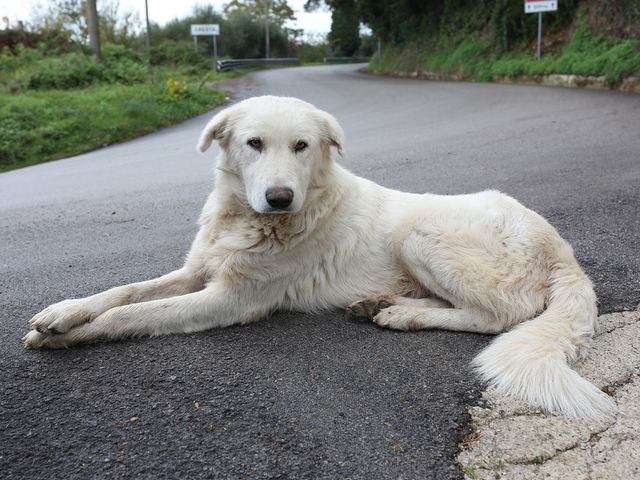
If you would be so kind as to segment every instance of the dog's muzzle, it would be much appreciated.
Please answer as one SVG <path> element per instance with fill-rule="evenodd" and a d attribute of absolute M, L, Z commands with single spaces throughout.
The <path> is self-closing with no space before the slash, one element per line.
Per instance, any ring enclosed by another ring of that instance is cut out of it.
<path fill-rule="evenodd" d="M 266 190 L 265 196 L 268 204 L 272 207 L 276 209 L 284 209 L 288 208 L 291 204 L 293 200 L 294 194 L 293 190 L 287 187 L 272 187 Z"/>

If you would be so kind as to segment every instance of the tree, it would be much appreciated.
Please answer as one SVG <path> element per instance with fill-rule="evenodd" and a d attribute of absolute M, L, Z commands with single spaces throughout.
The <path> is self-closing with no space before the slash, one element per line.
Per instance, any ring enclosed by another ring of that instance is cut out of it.
<path fill-rule="evenodd" d="M 283 25 L 288 21 L 293 21 L 296 19 L 293 11 L 286 0 L 232 0 L 225 6 L 224 10 L 230 19 L 235 15 L 249 15 L 256 19 L 260 18 L 264 20 L 265 49 L 264 56 L 268 59 L 271 55 L 271 49 L 272 29 L 275 26 L 286 34 L 291 33 L 295 36 L 300 33 L 298 31 L 286 29 Z"/>
<path fill-rule="evenodd" d="M 235 12 L 247 12 L 255 17 L 264 18 L 268 6 L 269 12 L 269 20 L 270 24 L 283 28 L 286 21 L 295 21 L 296 19 L 293 9 L 288 4 L 286 0 L 231 0 L 224 8 L 224 12 L 231 15 Z"/>
<path fill-rule="evenodd" d="M 32 31 L 43 34 L 45 38 L 59 38 L 61 42 L 71 43 L 84 47 L 89 40 L 88 7 L 83 0 L 50 0 L 46 8 L 33 9 L 30 15 L 31 19 L 29 23 Z M 108 42 L 122 44 L 131 47 L 138 46 L 140 42 L 138 32 L 142 26 L 138 15 L 131 11 L 120 12 L 118 0 L 101 0 L 97 12 L 99 33 L 101 42 Z"/>
<path fill-rule="evenodd" d="M 360 46 L 360 18 L 361 16 L 357 0 L 307 0 L 304 6 L 306 11 L 312 11 L 325 6 L 329 7 L 332 12 L 332 23 L 330 32 L 328 36 L 329 43 L 334 51 L 334 54 L 342 56 L 353 56 L 358 50 Z"/>
<path fill-rule="evenodd" d="M 360 45 L 360 37 L 359 30 L 360 22 L 355 0 L 332 0 L 332 23 L 330 32 L 328 38 L 330 43 L 337 55 L 344 56 L 352 56 L 357 52 Z"/>
<path fill-rule="evenodd" d="M 87 16 L 87 20 L 89 36 L 89 46 L 94 55 L 96 63 L 100 63 L 102 60 L 102 56 L 100 44 L 100 39 L 99 22 L 96 4 L 96 0 L 86 0 Z"/>
<path fill-rule="evenodd" d="M 190 16 L 179 19 L 175 19 L 161 27 L 156 24 L 151 25 L 155 46 L 152 50 L 155 54 L 164 55 L 163 50 L 170 45 L 176 48 L 179 44 L 193 51 L 192 38 L 190 34 L 190 24 L 197 23 L 212 23 L 220 25 L 221 34 L 218 40 L 218 52 L 220 56 L 234 58 L 260 58 L 265 56 L 264 27 L 264 16 L 257 16 L 245 9 L 235 9 L 226 14 L 226 18 L 211 6 L 195 6 Z M 270 40 L 272 56 L 287 56 L 289 52 L 288 32 L 274 24 L 270 30 Z M 212 56 L 212 43 L 210 38 L 198 41 L 198 49 L 204 55 Z"/>
<path fill-rule="evenodd" d="M 296 19 L 293 11 L 286 0 L 233 0 L 225 6 L 224 10 L 231 28 L 242 25 L 241 29 L 243 36 L 253 36 L 256 26 L 262 30 L 264 48 L 258 56 L 268 58 L 274 53 L 286 54 L 288 39 L 290 35 L 294 37 L 300 34 L 300 31 L 289 29 L 284 26 L 287 21 L 292 21 Z M 243 52 L 256 51 L 260 48 L 250 42 L 235 42 L 244 44 Z M 246 53 L 238 58 L 247 57 Z"/>

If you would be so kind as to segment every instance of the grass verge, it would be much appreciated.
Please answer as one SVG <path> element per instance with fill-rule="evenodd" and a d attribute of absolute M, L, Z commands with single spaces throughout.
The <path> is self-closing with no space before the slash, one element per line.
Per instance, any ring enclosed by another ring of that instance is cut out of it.
<path fill-rule="evenodd" d="M 77 154 L 146 134 L 158 128 L 176 123 L 212 109 L 224 101 L 225 94 L 205 81 L 187 82 L 172 80 L 165 82 L 155 82 L 132 85 L 100 85 L 78 90 L 58 90 L 28 91 L 15 95 L 0 92 L 0 116 L 3 120 L 0 124 L 0 172 Z"/>
<path fill-rule="evenodd" d="M 594 35 L 588 25 L 583 22 L 577 28 L 564 48 L 546 54 L 537 62 L 529 52 L 516 51 L 503 54 L 497 53 L 495 48 L 486 44 L 475 38 L 468 38 L 459 43 L 453 48 L 435 48 L 422 45 L 418 42 L 402 47 L 388 47 L 381 56 L 374 56 L 369 65 L 370 70 L 375 73 L 394 73 L 429 72 L 451 74 L 478 81 L 490 81 L 498 77 L 514 78 L 523 75 L 571 74 L 589 76 L 604 76 L 608 85 L 615 86 L 623 81 L 627 76 L 640 75 L 640 40 L 630 39 L 613 42 L 602 36 Z"/>

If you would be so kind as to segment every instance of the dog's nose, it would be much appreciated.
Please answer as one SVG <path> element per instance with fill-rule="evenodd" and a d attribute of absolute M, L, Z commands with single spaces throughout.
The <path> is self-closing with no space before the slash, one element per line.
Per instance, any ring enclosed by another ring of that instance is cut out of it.
<path fill-rule="evenodd" d="M 270 206 L 279 209 L 284 209 L 288 207 L 292 202 L 294 194 L 293 190 L 287 187 L 272 187 L 267 190 L 265 195 L 267 201 Z"/>

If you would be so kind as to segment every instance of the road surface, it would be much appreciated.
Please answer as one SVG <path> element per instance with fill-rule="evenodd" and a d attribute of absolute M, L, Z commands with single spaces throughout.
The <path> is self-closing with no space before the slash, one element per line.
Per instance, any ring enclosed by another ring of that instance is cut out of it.
<path fill-rule="evenodd" d="M 464 406 L 475 403 L 482 388 L 468 369 L 468 361 L 491 340 L 489 336 L 433 331 L 400 334 L 349 320 L 340 312 L 312 315 L 282 313 L 257 324 L 195 334 L 103 344 L 60 351 L 25 351 L 20 343 L 30 317 L 48 304 L 70 297 L 85 296 L 119 284 L 151 278 L 179 267 L 194 235 L 198 213 L 211 186 L 215 154 L 197 155 L 194 146 L 209 114 L 127 143 L 75 157 L 0 175 L 0 470 L 3 478 L 454 478 L 463 476 L 453 459 L 469 418 Z M 377 77 L 359 73 L 355 65 L 262 71 L 237 80 L 231 86 L 234 99 L 261 94 L 296 95 L 336 115 L 347 133 L 347 158 L 342 162 L 351 170 L 387 186 L 411 191 L 450 194 L 493 188 L 509 193 L 547 217 L 574 246 L 577 257 L 595 282 L 602 312 L 632 309 L 640 302 L 640 134 L 640 96 L 608 92 L 490 84 L 442 83 Z"/>

